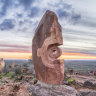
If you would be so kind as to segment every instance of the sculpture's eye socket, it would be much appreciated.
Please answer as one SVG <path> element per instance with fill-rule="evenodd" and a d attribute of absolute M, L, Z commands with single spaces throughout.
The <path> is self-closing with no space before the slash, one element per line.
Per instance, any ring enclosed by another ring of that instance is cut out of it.
<path fill-rule="evenodd" d="M 53 54 L 57 54 L 57 50 L 54 49 L 53 52 Z"/>
<path fill-rule="evenodd" d="M 61 54 L 61 50 L 57 47 L 59 46 L 53 45 L 49 47 L 48 50 L 48 56 L 51 58 L 58 58 Z"/>

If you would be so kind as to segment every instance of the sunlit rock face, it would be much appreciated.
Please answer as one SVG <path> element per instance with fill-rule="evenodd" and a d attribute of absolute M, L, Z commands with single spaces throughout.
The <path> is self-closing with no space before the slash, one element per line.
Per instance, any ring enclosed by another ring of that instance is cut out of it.
<path fill-rule="evenodd" d="M 1 58 L 0 61 L 0 72 L 2 72 L 5 66 L 5 63 L 3 58 Z"/>
<path fill-rule="evenodd" d="M 58 19 L 55 13 L 51 11 L 47 10 L 43 17 L 42 18 L 35 32 L 34 39 L 33 37 L 32 44 L 32 55 L 35 71 L 37 79 L 38 79 L 43 82 L 50 84 L 62 84 L 62 83 L 64 76 L 64 60 L 59 60 L 58 57 L 60 57 L 62 52 L 60 48 L 58 46 L 63 44 L 62 31 L 62 29 L 58 21 Z"/>

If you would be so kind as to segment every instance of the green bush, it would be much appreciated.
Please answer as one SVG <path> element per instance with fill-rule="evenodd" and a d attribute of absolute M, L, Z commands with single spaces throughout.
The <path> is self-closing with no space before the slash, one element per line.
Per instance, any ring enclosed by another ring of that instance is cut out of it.
<path fill-rule="evenodd" d="M 34 80 L 34 84 L 35 84 L 39 81 L 38 80 L 35 76 Z"/>
<path fill-rule="evenodd" d="M 12 68 L 11 64 L 10 66 L 9 64 L 9 68 Z"/>
<path fill-rule="evenodd" d="M 68 84 L 72 84 L 76 81 L 72 78 L 68 78 L 67 82 L 68 80 Z"/>
<path fill-rule="evenodd" d="M 0 79 L 2 79 L 5 75 L 5 73 L 1 73 L 0 75 Z"/>
<path fill-rule="evenodd" d="M 21 75 L 22 74 L 21 69 L 20 67 L 16 67 L 15 71 L 16 75 Z"/>
<path fill-rule="evenodd" d="M 5 75 L 7 76 L 11 79 L 15 76 L 15 72 L 10 72 Z"/>

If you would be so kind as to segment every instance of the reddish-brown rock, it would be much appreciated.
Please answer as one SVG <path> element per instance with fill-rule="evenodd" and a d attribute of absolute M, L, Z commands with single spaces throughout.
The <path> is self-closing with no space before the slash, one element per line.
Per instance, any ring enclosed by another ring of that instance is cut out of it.
<path fill-rule="evenodd" d="M 60 48 L 58 48 L 58 46 L 63 44 L 62 31 L 62 29 L 59 23 L 58 24 L 58 19 L 55 13 L 51 11 L 48 10 L 44 15 L 39 24 L 36 30 L 34 37 L 32 41 L 32 55 L 35 71 L 37 79 L 38 79 L 43 82 L 51 84 L 62 84 L 62 83 L 64 76 L 64 60 L 59 60 L 58 58 L 61 54 L 62 53 Z"/>

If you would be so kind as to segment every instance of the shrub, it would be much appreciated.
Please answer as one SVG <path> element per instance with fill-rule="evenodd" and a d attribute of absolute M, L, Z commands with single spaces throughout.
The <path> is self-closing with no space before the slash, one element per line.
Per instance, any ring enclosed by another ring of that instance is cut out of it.
<path fill-rule="evenodd" d="M 35 84 L 39 81 L 38 80 L 35 76 L 34 80 L 34 84 Z"/>
<path fill-rule="evenodd" d="M 16 76 L 15 72 L 10 72 L 5 75 L 7 76 L 11 79 L 14 78 L 15 74 Z"/>
<path fill-rule="evenodd" d="M 67 82 L 68 80 L 68 84 L 72 84 L 76 82 L 75 81 L 73 78 L 68 78 Z"/>
<path fill-rule="evenodd" d="M 21 68 L 19 67 L 18 66 L 15 70 L 15 74 L 18 75 L 19 75 L 23 72 L 21 72 Z"/>
<path fill-rule="evenodd" d="M 0 75 L 0 79 L 2 79 L 5 75 L 5 73 L 1 73 Z"/>

